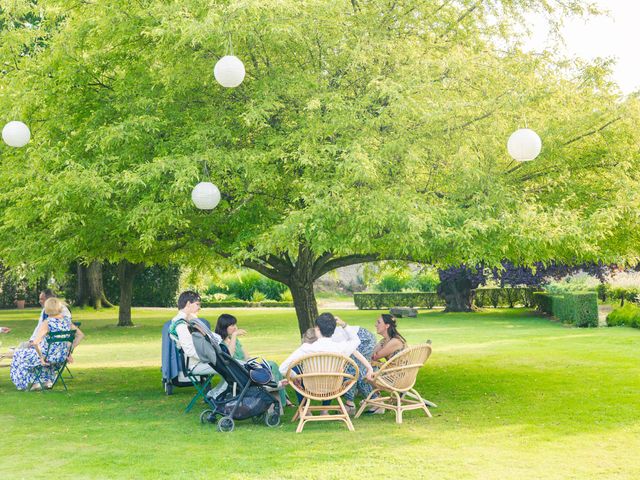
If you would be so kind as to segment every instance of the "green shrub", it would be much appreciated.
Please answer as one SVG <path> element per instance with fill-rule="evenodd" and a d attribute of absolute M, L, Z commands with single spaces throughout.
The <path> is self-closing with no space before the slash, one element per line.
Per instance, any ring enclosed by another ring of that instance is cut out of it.
<path fill-rule="evenodd" d="M 422 292 L 435 292 L 440 284 L 440 280 L 437 271 L 433 270 L 434 271 L 424 271 L 411 278 L 407 284 L 408 288 Z"/>
<path fill-rule="evenodd" d="M 481 308 L 489 306 L 496 308 L 500 306 L 504 306 L 512 308 L 516 305 L 520 304 L 526 307 L 533 307 L 533 297 L 534 289 L 527 287 L 514 287 L 496 288 L 487 287 L 476 289 L 475 297 L 474 301 L 475 305 Z"/>
<path fill-rule="evenodd" d="M 627 326 L 635 328 L 640 328 L 640 307 L 633 304 L 628 303 L 612 311 L 607 317 L 607 322 L 608 326 Z"/>
<path fill-rule="evenodd" d="M 403 306 L 408 307 L 423 307 L 432 308 L 437 305 L 442 306 L 445 302 L 438 296 L 436 292 L 389 292 L 387 293 L 354 293 L 354 302 L 358 309 L 377 309 Z"/>
<path fill-rule="evenodd" d="M 132 295 L 132 307 L 175 307 L 179 287 L 180 269 L 178 265 L 170 265 L 166 266 L 154 265 L 146 268 L 135 276 Z M 120 285 L 118 275 L 118 264 L 104 263 L 103 268 L 103 284 L 106 298 L 117 305 L 120 300 Z"/>
<path fill-rule="evenodd" d="M 266 300 L 259 302 L 252 302 L 241 300 L 226 300 L 220 301 L 210 300 L 211 296 L 204 296 L 201 305 L 204 308 L 226 308 L 249 307 L 286 307 L 288 308 L 293 307 L 293 303 L 289 302 Z"/>
<path fill-rule="evenodd" d="M 536 308 L 541 311 L 555 317 L 562 322 L 573 324 L 579 327 L 598 327 L 598 318 L 597 295 L 593 292 L 568 292 L 561 295 L 553 295 L 543 292 L 536 292 L 534 296 Z"/>
<path fill-rule="evenodd" d="M 601 301 L 605 302 L 607 298 L 610 294 L 610 287 L 609 285 L 605 283 L 600 283 L 596 288 L 596 292 L 598 296 L 598 297 Z"/>
<path fill-rule="evenodd" d="M 265 294 L 259 291 L 254 291 L 251 300 L 253 302 L 261 302 L 265 300 L 267 298 Z"/>
<path fill-rule="evenodd" d="M 638 301 L 638 296 L 640 295 L 640 291 L 638 288 L 628 287 L 616 287 L 610 289 L 610 297 L 616 299 L 620 300 L 620 306 L 624 306 L 625 301 L 634 303 Z"/>
<path fill-rule="evenodd" d="M 219 280 L 209 285 L 205 293 L 209 295 L 220 293 L 228 294 L 240 299 L 251 301 L 256 291 L 264 295 L 264 298 L 277 301 L 281 300 L 282 294 L 287 291 L 287 286 L 279 282 L 270 279 L 254 271 L 248 270 L 240 270 L 233 273 L 222 275 Z"/>
<path fill-rule="evenodd" d="M 264 277 L 263 276 L 261 280 L 258 284 L 258 289 L 267 299 L 277 301 L 281 300 L 284 293 L 287 292 L 288 288 L 287 286 L 277 281 Z"/>
<path fill-rule="evenodd" d="M 377 284 L 375 286 L 375 290 L 382 292 L 399 292 L 406 288 L 409 286 L 410 278 L 405 275 L 389 273 L 381 277 Z"/>

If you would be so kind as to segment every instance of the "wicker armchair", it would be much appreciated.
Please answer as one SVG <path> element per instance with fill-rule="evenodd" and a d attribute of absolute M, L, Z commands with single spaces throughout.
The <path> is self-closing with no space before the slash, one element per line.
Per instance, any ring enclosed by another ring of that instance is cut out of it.
<path fill-rule="evenodd" d="M 415 385 L 417 373 L 431 355 L 432 349 L 430 344 L 421 344 L 406 349 L 394 356 L 390 360 L 383 364 L 375 374 L 372 382 L 374 389 L 362 403 L 355 417 L 356 419 L 362 414 L 366 407 L 381 408 L 396 411 L 396 423 L 402 423 L 402 415 L 405 410 L 422 409 L 428 417 L 432 417 L 423 397 L 412 387 Z M 371 398 L 378 392 L 389 392 L 388 396 L 382 395 L 376 398 Z"/>
<path fill-rule="evenodd" d="M 292 386 L 303 398 L 292 420 L 300 419 L 296 430 L 299 434 L 303 429 L 306 422 L 313 421 L 332 421 L 337 420 L 345 422 L 350 431 L 354 431 L 353 425 L 341 398 L 355 383 L 358 376 L 358 367 L 353 360 L 343 355 L 330 353 L 319 353 L 304 356 L 293 363 L 288 370 L 286 376 Z M 310 401 L 323 401 L 337 399 L 338 405 L 320 405 L 312 406 Z M 335 411 L 339 412 L 334 414 L 320 415 L 312 415 L 316 411 Z M 345 373 L 348 364 L 355 368 L 355 375 Z"/>

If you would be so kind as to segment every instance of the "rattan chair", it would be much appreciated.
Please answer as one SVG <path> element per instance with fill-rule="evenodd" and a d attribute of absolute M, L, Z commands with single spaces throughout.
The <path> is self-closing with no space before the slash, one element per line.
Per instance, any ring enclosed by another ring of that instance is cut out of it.
<path fill-rule="evenodd" d="M 358 377 L 358 366 L 352 359 L 343 355 L 330 353 L 318 353 L 304 356 L 296 361 L 289 367 L 286 376 L 294 390 L 301 394 L 303 398 L 292 421 L 299 419 L 297 433 L 302 432 L 305 424 L 310 421 L 333 421 L 337 420 L 345 422 L 350 431 L 354 431 L 353 425 L 341 398 L 355 383 Z M 311 401 L 329 401 L 337 398 L 338 405 L 320 405 L 312 406 Z M 337 414 L 313 415 L 315 411 L 334 411 L 338 410 Z M 355 374 L 346 373 L 346 365 L 351 365 L 355 370 Z"/>
<path fill-rule="evenodd" d="M 422 409 L 428 417 L 432 416 L 423 398 L 413 387 L 416 381 L 417 373 L 431 355 L 432 349 L 430 344 L 422 344 L 404 349 L 381 366 L 379 370 L 374 374 L 373 383 L 374 389 L 362 403 L 355 417 L 358 418 L 364 411 L 368 407 L 394 410 L 396 414 L 396 423 L 402 423 L 402 415 L 405 410 Z M 387 396 L 382 395 L 375 398 L 371 398 L 378 393 L 388 392 Z"/>

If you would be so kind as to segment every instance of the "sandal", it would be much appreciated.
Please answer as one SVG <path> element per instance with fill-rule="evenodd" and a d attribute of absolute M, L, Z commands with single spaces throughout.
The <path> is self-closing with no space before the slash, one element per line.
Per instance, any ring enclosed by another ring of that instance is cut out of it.
<path fill-rule="evenodd" d="M 41 384 L 40 383 L 36 383 L 31 386 L 30 391 L 42 391 L 43 389 Z"/>

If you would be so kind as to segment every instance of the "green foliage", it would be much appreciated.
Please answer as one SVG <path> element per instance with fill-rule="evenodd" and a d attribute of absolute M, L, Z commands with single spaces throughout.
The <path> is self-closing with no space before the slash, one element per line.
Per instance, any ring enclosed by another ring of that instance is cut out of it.
<path fill-rule="evenodd" d="M 30 283 L 23 277 L 15 272 L 12 272 L 7 268 L 0 264 L 0 309 L 8 309 L 15 308 L 16 304 L 16 300 L 25 300 L 25 306 L 39 306 L 38 300 L 40 291 L 47 287 L 47 280 L 44 278 L 38 279 L 36 282 Z"/>
<path fill-rule="evenodd" d="M 625 305 L 615 309 L 607 316 L 607 322 L 608 326 L 627 326 L 635 328 L 640 328 L 640 307 L 630 303 L 625 304 Z"/>
<path fill-rule="evenodd" d="M 578 293 L 574 292 L 557 295 L 541 292 L 535 292 L 534 297 L 537 309 L 543 312 L 553 316 L 564 323 L 573 324 L 578 327 L 598 327 L 598 314 L 597 295 L 593 292 L 588 292 Z"/>
<path fill-rule="evenodd" d="M 436 269 L 428 269 L 420 272 L 413 277 L 409 282 L 408 287 L 412 289 L 424 292 L 433 292 L 437 290 L 440 280 Z"/>
<path fill-rule="evenodd" d="M 638 102 L 633 97 L 621 102 L 615 87 L 607 79 L 607 65 L 571 64 L 550 54 L 532 55 L 519 49 L 518 25 L 528 10 L 542 10 L 553 19 L 588 10 L 582 4 L 533 0 L 478 2 L 468 12 L 466 2 L 359 2 L 324 0 L 297 2 L 209 2 L 201 0 L 133 2 L 114 0 L 103 2 L 8 2 L 0 11 L 0 51 L 6 60 L 0 82 L 0 108 L 5 118 L 21 118 L 34 127 L 34 139 L 24 150 L 0 146 L 0 249 L 8 264 L 30 263 L 36 272 L 63 268 L 76 258 L 155 263 L 182 261 L 198 266 L 222 258 L 238 263 L 286 256 L 296 262 L 302 244 L 317 258 L 322 255 L 379 254 L 387 258 L 425 258 L 444 265 L 546 260 L 637 258 L 638 151 Z M 544 140 L 544 151 L 536 161 L 514 165 L 503 146 L 524 115 Z M 225 53 L 230 30 L 236 54 L 244 60 L 248 76 L 238 89 L 223 89 L 211 77 L 214 61 Z M 201 176 L 204 161 L 224 194 L 221 204 L 209 214 L 192 208 L 189 193 Z"/>
<path fill-rule="evenodd" d="M 172 307 L 176 305 L 179 285 L 180 269 L 177 265 L 162 266 L 156 265 L 146 268 L 136 275 L 133 285 L 132 300 L 132 306 L 141 307 Z M 118 266 L 113 264 L 103 264 L 103 282 L 106 298 L 117 305 L 120 298 L 120 286 L 118 276 Z"/>
<path fill-rule="evenodd" d="M 203 308 L 223 308 L 246 307 L 293 307 L 293 303 L 285 301 L 277 301 L 267 300 L 257 301 L 233 300 L 234 299 L 217 301 L 214 299 L 207 299 L 203 298 L 202 305 Z"/>
<path fill-rule="evenodd" d="M 474 304 L 480 308 L 490 306 L 497 308 L 498 306 L 513 308 L 517 305 L 521 305 L 527 307 L 533 306 L 533 299 L 534 289 L 525 287 L 515 287 L 493 288 L 488 287 L 484 288 L 479 288 L 475 290 Z"/>
<path fill-rule="evenodd" d="M 380 278 L 378 282 L 375 286 L 375 289 L 380 292 L 400 292 L 408 287 L 411 279 L 406 275 L 389 273 L 384 275 Z"/>
<path fill-rule="evenodd" d="M 596 288 L 596 292 L 600 301 L 605 302 L 610 295 L 611 294 L 609 285 L 605 283 L 600 283 Z"/>
<path fill-rule="evenodd" d="M 284 293 L 288 290 L 287 286 L 281 283 L 263 276 L 256 272 L 249 270 L 244 269 L 234 272 L 225 274 L 220 276 L 220 279 L 210 284 L 206 291 L 206 294 L 224 293 L 239 299 L 247 301 L 261 301 L 259 300 L 254 300 L 254 295 L 258 295 L 270 300 L 279 301 Z"/>
<path fill-rule="evenodd" d="M 434 292 L 394 292 L 392 293 L 354 293 L 354 303 L 358 309 L 377 309 L 404 306 L 405 307 L 423 307 L 432 308 L 435 306 L 444 306 L 444 301 Z"/>
<path fill-rule="evenodd" d="M 635 287 L 610 287 L 609 292 L 609 297 L 615 299 L 620 300 L 620 304 L 621 306 L 625 304 L 625 301 L 637 303 L 640 297 L 640 289 Z"/>

